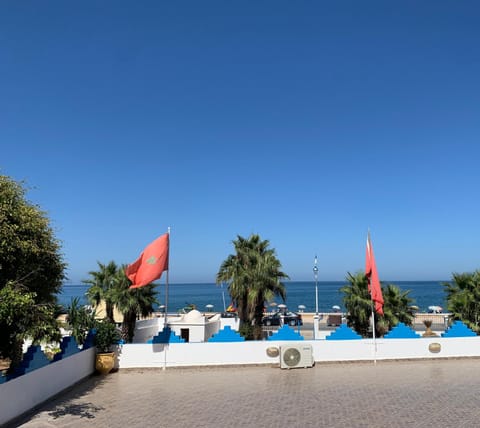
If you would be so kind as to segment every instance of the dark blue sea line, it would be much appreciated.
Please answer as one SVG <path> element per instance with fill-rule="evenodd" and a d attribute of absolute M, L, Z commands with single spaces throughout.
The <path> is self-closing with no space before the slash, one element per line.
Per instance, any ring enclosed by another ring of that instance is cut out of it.
<path fill-rule="evenodd" d="M 213 310 L 221 312 L 224 308 L 223 299 L 227 307 L 231 303 L 227 287 L 222 287 L 212 283 L 199 283 L 197 284 L 169 284 L 168 312 L 175 312 L 188 304 L 195 304 L 199 310 L 205 310 L 206 305 L 213 305 Z M 405 291 L 410 290 L 409 294 L 421 311 L 427 311 L 429 306 L 433 305 L 446 306 L 443 281 L 391 281 Z M 287 297 L 286 304 L 292 310 L 298 310 L 298 305 L 305 305 L 305 312 L 315 312 L 315 282 L 293 282 L 286 282 Z M 327 312 L 331 310 L 332 306 L 337 305 L 343 309 L 343 295 L 340 291 L 341 287 L 345 285 L 344 281 L 332 282 L 323 281 L 318 283 L 318 303 L 320 312 Z M 81 304 L 88 304 L 85 294 L 89 286 L 84 285 L 69 285 L 64 285 L 62 292 L 58 295 L 59 303 L 66 307 L 70 304 L 72 298 L 78 297 Z M 161 283 L 156 286 L 158 304 L 164 304 L 165 284 Z M 280 299 L 276 298 L 275 303 L 283 303 Z"/>

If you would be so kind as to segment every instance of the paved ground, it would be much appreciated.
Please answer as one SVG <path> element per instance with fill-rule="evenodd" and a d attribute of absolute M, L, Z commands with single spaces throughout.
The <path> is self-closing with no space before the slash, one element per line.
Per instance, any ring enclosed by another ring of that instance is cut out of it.
<path fill-rule="evenodd" d="M 313 368 L 284 370 L 272 366 L 151 370 L 125 370 L 102 377 L 95 376 L 79 384 L 69 392 L 47 404 L 15 426 L 33 427 L 180 427 L 341 427 L 345 428 L 380 427 L 480 427 L 480 359 L 453 359 L 394 362 L 318 364 Z"/>

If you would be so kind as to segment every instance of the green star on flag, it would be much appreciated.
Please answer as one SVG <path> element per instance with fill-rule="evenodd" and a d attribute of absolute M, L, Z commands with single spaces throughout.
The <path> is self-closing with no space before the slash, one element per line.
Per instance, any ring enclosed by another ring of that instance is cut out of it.
<path fill-rule="evenodd" d="M 126 269 L 126 274 L 133 284 L 129 288 L 135 288 L 142 287 L 161 277 L 162 272 L 168 270 L 169 248 L 169 235 L 168 233 L 161 236 L 147 246 L 136 261 L 128 266 Z"/>

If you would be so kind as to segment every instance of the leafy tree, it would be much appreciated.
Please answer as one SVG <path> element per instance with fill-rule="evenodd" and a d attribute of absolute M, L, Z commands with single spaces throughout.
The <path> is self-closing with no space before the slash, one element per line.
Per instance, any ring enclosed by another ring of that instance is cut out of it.
<path fill-rule="evenodd" d="M 122 265 L 117 271 L 115 277 L 115 285 L 113 293 L 113 301 L 118 309 L 123 315 L 122 329 L 121 333 L 122 339 L 131 344 L 133 340 L 136 322 L 138 316 L 147 317 L 153 312 L 153 305 L 157 302 L 155 297 L 156 293 L 154 289 L 155 285 L 151 284 L 138 288 L 130 289 L 131 282 L 127 277 L 125 273 L 126 265 Z"/>
<path fill-rule="evenodd" d="M 228 283 L 228 289 L 232 299 L 237 308 L 241 324 L 241 331 L 245 332 L 248 338 L 261 339 L 261 322 L 263 317 L 265 304 L 275 296 L 280 296 L 284 301 L 286 297 L 285 287 L 281 280 L 288 279 L 288 275 L 281 271 L 281 264 L 277 258 L 274 249 L 269 248 L 269 240 L 263 241 L 259 235 L 253 234 L 248 238 L 243 238 L 239 234 L 234 242 L 235 254 L 229 255 L 220 267 L 216 277 L 217 284 Z M 242 327 L 244 323 L 253 327 Z"/>
<path fill-rule="evenodd" d="M 362 271 L 353 275 L 348 272 L 346 280 L 349 282 L 339 290 L 344 294 L 343 302 L 347 310 L 347 324 L 351 327 L 359 334 L 365 337 L 371 336 L 371 317 L 372 311 L 371 298 L 368 289 L 368 279 Z M 384 300 L 384 304 L 383 309 L 385 315 L 381 316 L 374 312 L 375 326 L 375 332 L 377 337 L 382 336 L 401 321 L 407 325 L 412 325 L 413 317 L 411 307 L 413 300 L 408 295 L 410 291 L 403 291 L 397 286 L 393 284 L 389 284 L 385 287 L 382 286 L 382 292 Z"/>
<path fill-rule="evenodd" d="M 443 284 L 447 294 L 447 310 L 452 313 L 454 319 L 463 321 L 467 326 L 478 334 L 480 331 L 480 269 L 472 273 L 452 273 L 452 281 Z"/>
<path fill-rule="evenodd" d="M 105 303 L 105 308 L 106 316 L 111 322 L 115 322 L 114 317 L 114 294 L 115 284 L 118 267 L 114 261 L 111 261 L 107 264 L 103 264 L 97 261 L 99 270 L 89 272 L 90 278 L 82 281 L 91 287 L 87 290 L 87 297 L 93 306 L 98 307 L 102 301 Z"/>
<path fill-rule="evenodd" d="M 56 296 L 61 290 L 66 265 L 60 252 L 60 243 L 55 237 L 48 218 L 40 208 L 26 200 L 26 191 L 23 185 L 4 175 L 0 175 L 0 289 L 3 293 L 1 324 L 0 358 L 10 358 L 14 365 L 18 360 L 25 334 L 31 334 L 35 340 L 40 340 L 41 336 L 51 337 L 56 328 L 55 317 Z"/>
<path fill-rule="evenodd" d="M 11 360 L 11 370 L 18 365 L 22 358 L 22 346 L 25 339 L 30 338 L 34 344 L 38 344 L 43 340 L 59 341 L 60 335 L 56 319 L 54 306 L 46 304 L 39 304 L 34 301 L 36 297 L 34 292 L 30 292 L 24 287 L 9 281 L 4 287 L 0 289 L 0 356 Z"/>

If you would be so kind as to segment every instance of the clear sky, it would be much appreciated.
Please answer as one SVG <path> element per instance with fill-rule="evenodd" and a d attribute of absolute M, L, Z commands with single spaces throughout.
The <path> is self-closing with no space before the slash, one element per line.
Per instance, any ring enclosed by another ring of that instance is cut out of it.
<path fill-rule="evenodd" d="M 171 227 L 170 282 L 213 282 L 221 262 L 233 251 L 232 239 L 257 233 L 274 247 L 286 273 L 294 280 L 313 280 L 312 267 L 315 253 L 319 260 L 319 280 L 343 280 L 347 273 L 364 269 L 366 235 L 370 227 L 380 280 L 450 279 L 452 273 L 480 269 L 480 4 L 476 1 L 239 1 L 125 1 L 31 1 L 0 2 L 0 173 L 28 183 L 28 198 L 46 211 L 63 246 L 70 282 L 79 283 L 100 262 L 133 263 L 144 246 Z"/>

